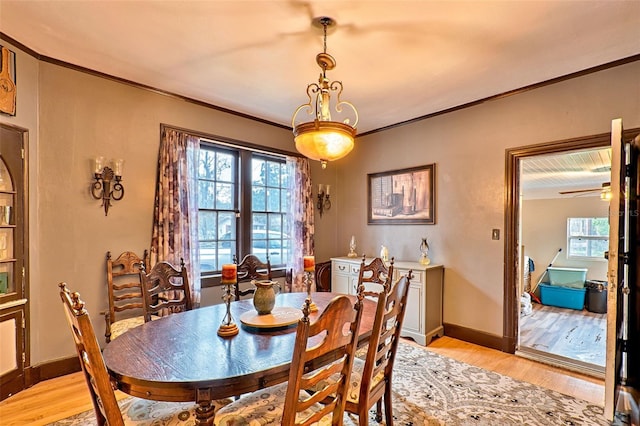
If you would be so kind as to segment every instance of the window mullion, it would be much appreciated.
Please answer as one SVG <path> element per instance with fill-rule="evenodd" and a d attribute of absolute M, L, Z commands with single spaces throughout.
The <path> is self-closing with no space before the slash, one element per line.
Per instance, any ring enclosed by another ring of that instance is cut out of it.
<path fill-rule="evenodd" d="M 240 261 L 242 256 L 250 253 L 251 249 L 252 207 L 252 174 L 251 167 L 252 153 L 247 151 L 241 151 L 240 156 L 239 177 L 238 181 L 239 189 L 239 199 L 240 205 L 239 209 L 240 215 L 238 222 L 239 231 L 238 236 L 238 256 Z"/>

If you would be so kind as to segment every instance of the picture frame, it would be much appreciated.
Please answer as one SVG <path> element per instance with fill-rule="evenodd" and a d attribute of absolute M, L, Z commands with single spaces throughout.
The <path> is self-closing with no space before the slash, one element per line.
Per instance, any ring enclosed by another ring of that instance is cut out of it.
<path fill-rule="evenodd" d="M 16 53 L 5 46 L 0 45 L 0 113 L 12 116 L 16 116 L 16 111 L 17 97 L 16 93 L 17 89 L 16 82 Z"/>
<path fill-rule="evenodd" d="M 368 174 L 367 177 L 368 205 L 368 224 L 425 224 L 432 225 L 436 223 L 435 194 L 435 175 L 436 165 L 436 163 L 404 169 Z"/>

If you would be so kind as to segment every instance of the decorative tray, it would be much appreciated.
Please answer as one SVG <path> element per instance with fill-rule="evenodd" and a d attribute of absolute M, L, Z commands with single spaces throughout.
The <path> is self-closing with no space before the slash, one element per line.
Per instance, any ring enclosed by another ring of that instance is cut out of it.
<path fill-rule="evenodd" d="M 285 307 L 275 307 L 270 314 L 260 315 L 254 309 L 243 313 L 240 317 L 240 321 L 247 326 L 262 329 L 269 329 L 286 327 L 297 323 L 299 319 L 303 316 L 301 308 Z"/>

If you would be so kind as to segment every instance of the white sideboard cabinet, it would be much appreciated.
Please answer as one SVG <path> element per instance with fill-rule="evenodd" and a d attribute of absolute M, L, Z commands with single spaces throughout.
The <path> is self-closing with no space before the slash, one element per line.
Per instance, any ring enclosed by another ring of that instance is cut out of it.
<path fill-rule="evenodd" d="M 401 333 L 402 337 L 409 337 L 421 345 L 428 345 L 435 336 L 443 337 L 442 309 L 444 269 L 442 265 L 422 265 L 416 262 L 394 261 L 394 282 L 401 276 L 412 270 L 413 274 L 410 284 L 407 308 Z M 357 290 L 357 284 L 362 258 L 336 257 L 331 259 L 332 263 L 332 280 L 331 287 L 333 292 L 349 294 L 355 294 Z M 365 263 L 371 262 L 372 258 L 366 258 Z"/>

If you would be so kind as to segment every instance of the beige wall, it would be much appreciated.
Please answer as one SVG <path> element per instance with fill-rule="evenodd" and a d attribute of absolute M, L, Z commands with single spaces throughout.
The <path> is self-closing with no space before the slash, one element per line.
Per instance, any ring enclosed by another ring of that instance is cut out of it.
<path fill-rule="evenodd" d="M 429 238 L 432 261 L 445 265 L 444 322 L 503 336 L 503 310 L 504 234 L 499 242 L 491 239 L 492 227 L 504 231 L 505 149 L 515 147 L 609 132 L 612 119 L 622 117 L 626 128 L 640 127 L 640 61 L 501 99 L 400 127 L 358 138 L 354 152 L 338 162 L 335 192 L 338 209 L 336 243 L 329 249 L 322 247 L 318 251 L 344 253 L 351 233 L 359 240 L 358 252 L 377 256 L 381 244 L 387 244 L 391 255 L 403 260 L 416 260 L 421 236 Z M 430 163 L 437 164 L 437 196 L 436 225 L 381 226 L 366 224 L 366 174 L 421 165 Z M 325 233 L 322 219 L 315 230 L 319 234 Z"/>
<path fill-rule="evenodd" d="M 45 255 L 38 256 L 36 267 L 46 272 L 43 280 L 33 283 L 34 293 L 40 300 L 55 300 L 57 281 L 65 280 L 81 293 L 94 314 L 94 322 L 102 328 L 103 320 L 97 317 L 98 312 L 107 307 L 104 279 L 104 257 L 108 249 L 116 253 L 131 249 L 141 251 L 150 245 L 160 131 L 160 123 L 168 124 L 263 145 L 292 150 L 293 142 L 289 131 L 213 110 L 173 98 L 49 64 L 42 63 L 40 75 L 40 173 L 43 178 L 38 182 L 40 222 L 42 226 L 40 248 Z M 99 203 L 90 196 L 88 189 L 91 178 L 90 158 L 98 154 L 109 158 L 120 157 L 126 159 L 123 176 L 126 194 L 123 200 L 115 202 L 106 218 Z M 44 328 L 49 330 L 38 338 L 40 350 L 37 360 L 45 360 L 72 354 L 68 332 L 64 327 L 64 318 L 57 304 L 33 303 L 42 318 L 48 318 L 47 323 L 35 324 L 34 330 Z"/>
<path fill-rule="evenodd" d="M 504 228 L 504 148 L 607 132 L 612 118 L 623 117 L 626 127 L 640 127 L 640 96 L 623 96 L 640 92 L 640 63 L 635 63 L 357 139 L 355 152 L 322 170 L 316 162 L 312 166 L 313 182 L 332 185 L 332 209 L 321 218 L 316 215 L 316 255 L 319 261 L 347 253 L 350 235 L 356 235 L 359 253 L 378 254 L 380 244 L 387 244 L 391 255 L 403 260 L 417 260 L 420 237 L 429 237 L 432 260 L 445 265 L 444 321 L 498 335 L 502 335 L 503 241 L 491 241 L 491 228 Z M 63 279 L 80 292 L 93 313 L 94 323 L 99 330 L 103 323 L 97 312 L 107 307 L 104 283 L 104 256 L 106 251 L 141 250 L 149 245 L 150 237 L 160 122 L 287 150 L 294 149 L 290 131 L 205 108 L 188 102 L 37 61 L 19 52 L 19 98 L 17 118 L 0 116 L 0 120 L 30 129 L 31 229 L 31 330 L 32 364 L 70 356 L 74 353 L 57 295 L 57 283 Z M 437 224 L 432 226 L 370 226 L 366 224 L 366 173 L 437 163 Z M 126 159 L 123 177 L 126 194 L 105 217 L 99 202 L 92 199 L 87 190 L 91 179 L 90 158 L 98 154 Z"/>
<path fill-rule="evenodd" d="M 572 217 L 608 217 L 608 203 L 601 201 L 599 195 L 595 197 L 584 197 L 549 199 L 526 200 L 522 202 L 522 226 L 523 230 L 522 241 L 524 248 L 524 254 L 533 259 L 535 264 L 535 270 L 532 274 L 532 284 L 536 283 L 558 250 L 562 249 L 553 265 L 560 267 L 588 268 L 587 279 L 606 280 L 607 272 L 607 263 L 605 259 L 595 260 L 582 260 L 568 259 L 567 236 L 567 218 Z"/>
<path fill-rule="evenodd" d="M 35 201 L 31 206 L 33 251 L 31 258 L 31 332 L 32 364 L 73 355 L 73 347 L 58 299 L 57 282 L 66 281 L 72 289 L 79 291 L 92 312 L 92 318 L 97 329 L 102 330 L 104 322 L 98 313 L 107 307 L 104 279 L 104 260 L 106 251 L 142 250 L 150 245 L 160 123 L 168 124 L 287 150 L 294 149 L 289 131 L 216 111 L 187 102 L 46 63 L 40 62 L 38 79 L 30 81 L 39 97 L 38 124 L 40 137 L 37 144 L 38 156 L 30 165 L 38 171 L 30 183 Z M 99 154 L 109 158 L 120 157 L 125 159 L 123 178 L 126 194 L 122 200 L 115 202 L 106 218 L 99 202 L 93 199 L 88 190 L 91 179 L 90 159 Z M 26 86 L 26 80 L 19 74 L 19 81 Z"/>

